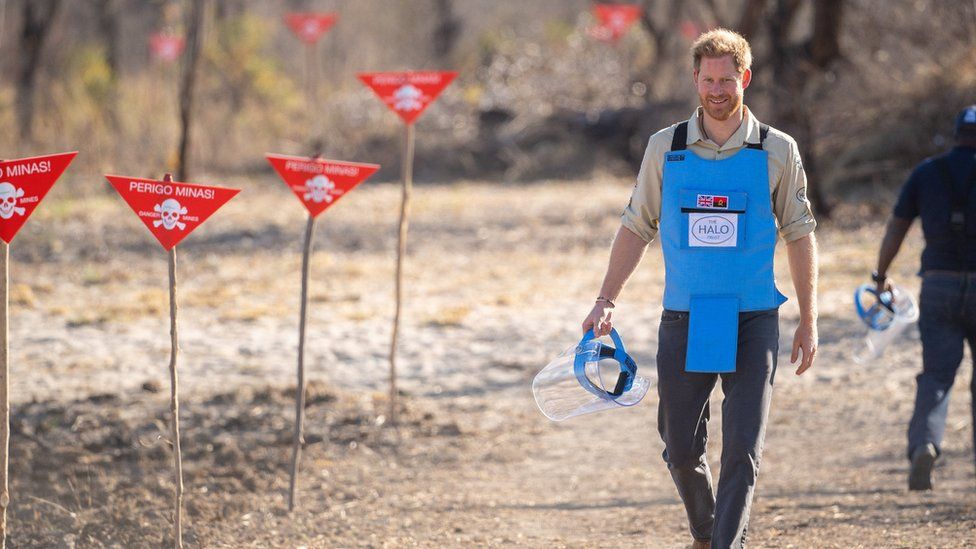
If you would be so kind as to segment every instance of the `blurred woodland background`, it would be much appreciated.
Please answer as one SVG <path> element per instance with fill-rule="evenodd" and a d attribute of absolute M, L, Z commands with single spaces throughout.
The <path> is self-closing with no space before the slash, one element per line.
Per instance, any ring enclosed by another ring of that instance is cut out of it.
<path fill-rule="evenodd" d="M 696 105 L 689 46 L 701 31 L 717 25 L 740 30 L 754 45 L 754 79 L 745 99 L 758 118 L 796 137 L 811 183 L 809 192 L 821 225 L 820 348 L 815 371 L 797 378 L 783 353 L 749 540 L 759 547 L 952 547 L 964 545 L 976 528 L 967 380 L 956 382 L 936 493 L 906 492 L 904 432 L 911 411 L 920 354 L 914 329 L 891 345 L 883 361 L 854 365 L 865 331 L 852 312 L 850 290 L 867 281 L 895 191 L 918 161 L 951 146 L 955 113 L 976 101 L 976 0 L 636 0 L 645 15 L 614 45 L 595 39 L 591 0 L 0 0 L 0 159 L 79 150 L 80 154 L 18 238 L 11 270 L 11 547 L 159 547 L 172 542 L 172 457 L 169 452 L 165 265 L 154 241 L 101 176 L 106 173 L 157 178 L 170 171 L 191 181 L 245 189 L 185 244 L 187 261 L 180 266 L 181 421 L 184 425 L 187 545 L 208 547 L 513 547 L 678 547 L 690 542 L 681 502 L 659 458 L 664 449 L 655 430 L 653 393 L 640 407 L 555 426 L 539 415 L 528 389 L 538 369 L 576 338 L 648 139 L 654 131 L 688 117 Z M 330 213 L 317 231 L 309 315 L 307 418 L 299 512 L 286 513 L 293 422 L 295 328 L 299 309 L 301 209 L 264 159 L 265 152 L 308 155 L 317 150 L 328 158 L 382 164 L 382 170 Z M 403 125 L 355 75 L 387 70 L 457 70 L 459 76 L 417 122 L 416 192 L 406 266 L 398 429 L 390 429 L 386 391 L 399 187 L 400 168 Z M 653 371 L 664 264 L 652 259 L 636 272 L 615 319 L 640 367 Z M 313 77 L 306 76 L 307 49 L 283 21 L 290 11 L 336 12 L 339 21 L 315 46 Z M 154 60 L 148 43 L 155 32 L 190 37 L 200 28 L 198 64 Z M 915 255 L 905 252 L 888 273 L 917 290 Z M 184 126 L 185 74 L 196 74 L 190 125 Z M 784 329 L 800 317 L 795 298 L 782 308 Z M 191 128 L 187 162 L 180 162 L 184 127 Z M 782 245 L 777 277 L 790 279 Z M 911 231 L 906 249 L 922 246 L 920 231 Z M 714 406 L 711 426 L 720 433 L 721 406 Z"/>
<path fill-rule="evenodd" d="M 381 180 L 398 177 L 400 123 L 354 76 L 361 71 L 424 69 L 461 71 L 459 77 L 419 122 L 417 177 L 422 182 L 474 179 L 504 182 L 591 177 L 597 171 L 625 177 L 636 173 L 648 136 L 659 128 L 688 116 L 695 105 L 688 48 L 699 31 L 715 26 L 732 27 L 749 37 L 754 49 L 754 82 L 745 99 L 759 118 L 797 137 L 811 181 L 810 196 L 822 216 L 852 191 L 898 186 L 916 162 L 950 144 L 953 114 L 976 99 L 976 0 L 641 0 L 645 16 L 614 46 L 595 40 L 585 31 L 595 23 L 588 0 L 306 0 L 0 0 L 0 126 L 0 147 L 5 158 L 80 148 L 73 172 L 87 174 L 92 188 L 105 188 L 98 175 L 109 171 L 157 178 L 178 161 L 180 64 L 152 61 L 148 44 L 150 33 L 162 31 L 184 36 L 196 4 L 202 5 L 202 50 L 195 92 L 189 170 L 222 176 L 269 170 L 262 156 L 266 152 L 308 154 L 318 139 L 325 157 L 382 163 Z M 284 13 L 295 10 L 335 11 L 339 22 L 317 45 L 313 101 L 305 98 L 304 46 L 283 24 Z"/>

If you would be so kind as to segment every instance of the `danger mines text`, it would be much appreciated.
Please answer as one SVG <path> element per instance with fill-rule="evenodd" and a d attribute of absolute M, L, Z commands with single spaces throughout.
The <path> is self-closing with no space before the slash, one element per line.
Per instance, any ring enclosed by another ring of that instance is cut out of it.
<path fill-rule="evenodd" d="M 38 162 L 30 162 L 6 166 L 5 173 L 6 177 L 10 178 L 41 173 L 48 173 L 52 171 L 52 166 L 50 161 L 40 161 Z"/>
<path fill-rule="evenodd" d="M 359 168 L 354 166 L 347 166 L 332 164 L 324 164 L 313 162 L 290 161 L 285 162 L 285 170 L 291 172 L 314 174 L 321 174 L 338 175 L 350 177 L 356 177 L 359 173 Z"/>
<path fill-rule="evenodd" d="M 213 199 L 215 194 L 213 189 L 202 188 L 186 186 L 174 186 L 157 182 L 139 181 L 129 181 L 129 191 L 147 194 L 152 194 L 164 196 L 175 196 L 208 199 Z"/>

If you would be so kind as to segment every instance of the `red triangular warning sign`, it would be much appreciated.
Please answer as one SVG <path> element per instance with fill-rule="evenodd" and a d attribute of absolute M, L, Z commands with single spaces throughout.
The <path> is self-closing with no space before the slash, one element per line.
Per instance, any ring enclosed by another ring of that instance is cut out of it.
<path fill-rule="evenodd" d="M 413 123 L 420 115 L 457 76 L 457 72 L 449 71 L 409 71 L 405 72 L 364 73 L 358 75 L 359 79 L 372 89 L 387 106 L 399 115 L 408 124 Z"/>
<path fill-rule="evenodd" d="M 236 189 L 120 176 L 106 175 L 107 179 L 167 251 L 174 247 L 240 191 Z"/>
<path fill-rule="evenodd" d="M 378 170 L 380 165 L 355 163 L 313 158 L 267 154 L 266 157 L 278 174 L 295 195 L 305 206 L 312 217 L 316 217 L 335 203 L 343 196 Z"/>
<path fill-rule="evenodd" d="M 185 47 L 185 41 L 182 37 L 173 35 L 166 33 L 159 32 L 151 34 L 149 38 L 150 51 L 154 59 L 165 62 L 172 62 L 177 60 L 182 53 Z"/>
<path fill-rule="evenodd" d="M 0 239 L 9 244 L 17 233 L 77 154 L 76 152 L 42 156 L 0 162 Z"/>
<path fill-rule="evenodd" d="M 630 4 L 595 4 L 592 11 L 598 22 L 598 26 L 588 29 L 588 33 L 596 39 L 607 42 L 615 42 L 625 35 L 632 25 L 642 14 L 642 6 Z"/>
<path fill-rule="evenodd" d="M 288 26 L 297 37 L 308 44 L 315 44 L 335 23 L 338 17 L 333 13 L 326 13 L 294 12 L 286 15 L 285 20 Z"/>

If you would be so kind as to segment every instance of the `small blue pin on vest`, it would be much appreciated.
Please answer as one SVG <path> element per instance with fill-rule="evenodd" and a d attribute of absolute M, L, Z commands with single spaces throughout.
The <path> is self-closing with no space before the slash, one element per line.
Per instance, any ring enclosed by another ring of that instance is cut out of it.
<path fill-rule="evenodd" d="M 718 160 L 705 160 L 687 149 L 687 121 L 677 127 L 670 152 L 665 153 L 660 231 L 665 265 L 664 309 L 689 312 L 688 348 L 685 369 L 690 372 L 725 373 L 735 371 L 739 312 L 776 309 L 787 300 L 776 288 L 773 266 L 777 232 L 769 188 L 767 154 L 763 146 L 769 127 L 761 125 L 759 143 L 751 143 L 729 158 Z"/>

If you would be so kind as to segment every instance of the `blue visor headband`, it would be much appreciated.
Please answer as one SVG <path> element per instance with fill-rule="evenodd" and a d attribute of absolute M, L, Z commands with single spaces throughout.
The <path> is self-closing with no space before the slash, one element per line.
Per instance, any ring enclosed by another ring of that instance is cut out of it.
<path fill-rule="evenodd" d="M 854 300 L 858 314 L 868 327 L 874 330 L 882 331 L 888 328 L 894 320 L 896 314 L 893 305 L 893 297 L 891 291 L 886 291 L 879 294 L 875 288 L 868 284 L 863 284 L 855 291 Z M 875 302 L 869 306 L 865 306 L 864 300 L 865 294 L 873 296 Z"/>
<path fill-rule="evenodd" d="M 574 373 L 581 386 L 591 393 L 601 398 L 613 398 L 618 397 L 632 388 L 637 371 L 636 362 L 626 353 L 623 342 L 615 329 L 611 329 L 610 336 L 615 346 L 606 345 L 597 340 L 592 330 L 587 331 L 577 346 L 574 364 Z M 595 384 L 586 374 L 586 364 L 590 362 L 598 362 L 603 359 L 613 359 L 619 363 L 620 369 L 613 391 L 606 391 L 601 379 Z"/>

